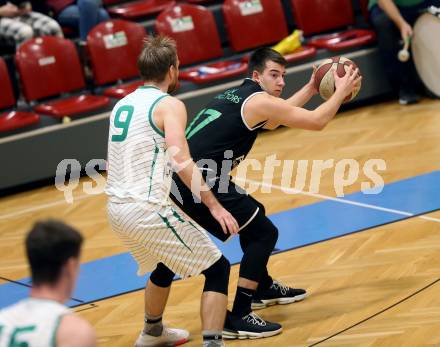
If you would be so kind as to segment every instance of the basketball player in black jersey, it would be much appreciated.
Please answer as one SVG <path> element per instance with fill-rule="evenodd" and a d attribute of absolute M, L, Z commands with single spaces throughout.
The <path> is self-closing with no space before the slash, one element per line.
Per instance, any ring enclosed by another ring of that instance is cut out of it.
<path fill-rule="evenodd" d="M 206 181 L 213 185 L 212 190 L 220 202 L 235 218 L 240 225 L 239 240 L 244 254 L 241 261 L 237 291 L 232 310 L 227 316 L 223 333 L 225 338 L 255 338 L 271 336 L 280 333 L 282 329 L 281 324 L 265 321 L 251 310 L 265 307 L 271 304 L 285 304 L 304 299 L 306 295 L 306 290 L 290 288 L 271 278 L 266 267 L 270 255 L 273 250 L 278 237 L 278 230 L 266 216 L 264 206 L 231 181 L 229 172 L 246 157 L 261 129 L 274 129 L 281 125 L 294 128 L 313 130 L 321 130 L 334 117 L 345 98 L 361 80 L 357 70 L 350 69 L 344 77 L 340 78 L 335 74 L 336 91 L 331 98 L 313 111 L 300 108 L 317 92 L 313 84 L 313 76 L 308 84 L 287 100 L 279 98 L 283 89 L 286 60 L 277 52 L 269 48 L 260 48 L 252 54 L 249 64 L 249 77 L 239 86 L 217 95 L 204 109 L 200 111 L 188 127 L 186 134 L 192 157 L 204 174 Z M 224 241 L 231 235 L 225 233 L 203 204 L 197 203 L 190 191 L 175 174 L 174 179 L 179 192 L 173 199 L 188 215 L 216 237 Z"/>

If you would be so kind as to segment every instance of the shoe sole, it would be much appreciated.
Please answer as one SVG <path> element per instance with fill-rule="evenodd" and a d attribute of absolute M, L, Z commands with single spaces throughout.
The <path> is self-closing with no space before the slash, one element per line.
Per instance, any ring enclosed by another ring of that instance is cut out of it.
<path fill-rule="evenodd" d="M 162 342 L 158 342 L 154 344 L 141 344 L 136 342 L 134 345 L 136 347 L 158 347 L 160 346 L 173 347 L 182 345 L 190 341 L 188 340 L 190 339 L 183 339 L 173 343 L 166 343 L 164 344 L 163 340 Z"/>
<path fill-rule="evenodd" d="M 272 331 L 263 332 L 259 333 L 244 331 L 233 332 L 228 330 L 223 330 L 222 334 L 224 339 L 232 340 L 235 339 L 243 340 L 246 339 L 257 339 L 269 337 L 279 334 L 283 331 L 281 327 L 280 329 Z"/>
<path fill-rule="evenodd" d="M 262 300 L 261 299 L 262 303 L 252 303 L 251 307 L 253 311 L 254 310 L 257 310 L 266 308 L 266 307 L 278 304 L 282 305 L 289 304 L 295 302 L 300 301 L 306 298 L 307 297 L 307 293 L 301 295 L 297 295 L 293 297 L 285 298 L 279 298 L 266 300 Z"/>

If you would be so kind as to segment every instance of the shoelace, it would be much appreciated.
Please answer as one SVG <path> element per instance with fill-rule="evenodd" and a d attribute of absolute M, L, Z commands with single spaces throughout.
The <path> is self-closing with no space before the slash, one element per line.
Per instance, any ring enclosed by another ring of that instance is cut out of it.
<path fill-rule="evenodd" d="M 179 333 L 179 332 L 167 327 L 164 324 L 161 336 L 168 337 L 173 339 L 177 339 L 180 338 Z M 148 334 L 147 334 L 143 331 L 142 330 L 142 335 L 147 335 L 152 336 Z"/>
<path fill-rule="evenodd" d="M 245 316 L 247 322 L 253 324 L 253 325 L 266 326 L 267 324 L 263 319 L 253 312 L 252 312 Z"/>
<path fill-rule="evenodd" d="M 275 280 L 274 279 L 271 287 L 272 287 L 277 290 L 279 289 L 281 291 L 282 295 L 286 295 L 289 292 L 290 288 L 289 286 L 282 284 L 282 283 Z"/>
<path fill-rule="evenodd" d="M 178 331 L 176 331 L 164 325 L 162 335 L 168 336 L 171 337 L 179 337 L 179 335 Z"/>

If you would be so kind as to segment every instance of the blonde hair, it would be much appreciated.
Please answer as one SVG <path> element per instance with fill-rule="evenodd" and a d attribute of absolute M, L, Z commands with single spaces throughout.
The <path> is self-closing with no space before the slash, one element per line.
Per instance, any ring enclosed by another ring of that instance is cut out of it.
<path fill-rule="evenodd" d="M 177 66 L 177 52 L 176 43 L 172 38 L 162 35 L 155 36 L 151 35 L 145 39 L 143 48 L 138 58 L 137 65 L 141 76 L 143 80 L 148 81 L 162 82 L 164 79 L 171 66 Z"/>

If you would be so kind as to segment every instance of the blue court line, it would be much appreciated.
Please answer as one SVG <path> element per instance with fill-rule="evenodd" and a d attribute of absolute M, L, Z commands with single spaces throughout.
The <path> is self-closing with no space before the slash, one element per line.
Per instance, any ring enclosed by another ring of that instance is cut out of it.
<path fill-rule="evenodd" d="M 304 246 L 409 218 L 400 214 L 327 200 L 274 214 L 269 217 L 279 230 L 279 237 L 276 247 L 279 252 Z M 137 265 L 128 253 L 122 253 L 82 264 L 77 286 L 73 297 L 78 299 L 69 301 L 68 305 L 73 307 L 118 295 L 138 290 L 144 287 L 148 275 L 140 277 L 136 275 Z M 342 199 L 411 213 L 415 215 L 424 214 L 440 209 L 440 170 L 430 173 L 388 184 L 384 188 L 380 194 L 368 195 L 361 192 L 348 195 Z M 0 285 L 0 308 L 24 298 L 30 290 L 23 285 L 29 285 L 30 280 L 27 278 L 16 281 L 24 284 L 22 285 L 11 283 Z M 232 264 L 239 262 L 242 255 L 237 236 L 229 242 L 223 243 L 215 238 L 214 241 L 219 247 Z"/>
<path fill-rule="evenodd" d="M 415 215 L 422 214 L 439 209 L 440 203 L 440 171 L 434 171 L 434 172 L 422 175 L 385 185 L 383 191 L 379 194 L 374 194 L 370 195 L 359 193 L 355 193 L 350 195 L 345 199 L 349 200 L 372 205 L 409 212 Z M 385 199 L 381 196 L 386 195 Z"/>

